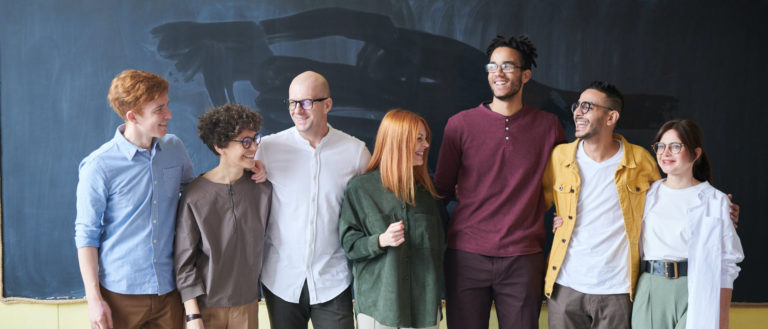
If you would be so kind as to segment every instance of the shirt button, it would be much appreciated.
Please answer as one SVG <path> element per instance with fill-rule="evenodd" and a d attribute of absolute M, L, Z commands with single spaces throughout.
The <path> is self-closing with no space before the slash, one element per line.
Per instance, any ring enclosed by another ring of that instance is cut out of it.
<path fill-rule="evenodd" d="M 509 122 L 509 119 L 504 120 L 507 122 Z"/>
<path fill-rule="evenodd" d="M 156 224 L 158 222 L 155 220 L 153 220 L 153 224 Z"/>
<path fill-rule="evenodd" d="M 153 200 L 153 204 L 157 204 L 157 201 L 155 200 Z"/>
<path fill-rule="evenodd" d="M 153 262 L 156 263 L 158 261 L 155 259 L 153 259 Z"/>
<path fill-rule="evenodd" d="M 509 129 L 509 127 L 505 127 L 505 130 L 508 131 Z"/>
<path fill-rule="evenodd" d="M 157 180 L 156 181 L 155 179 L 154 184 L 157 184 Z"/>
<path fill-rule="evenodd" d="M 153 240 L 153 243 L 156 244 L 157 242 L 157 240 Z"/>
<path fill-rule="evenodd" d="M 313 196 L 311 200 L 313 203 L 315 201 L 315 197 Z"/>
<path fill-rule="evenodd" d="M 509 139 L 508 135 L 507 137 L 505 137 L 506 140 L 510 140 Z"/>

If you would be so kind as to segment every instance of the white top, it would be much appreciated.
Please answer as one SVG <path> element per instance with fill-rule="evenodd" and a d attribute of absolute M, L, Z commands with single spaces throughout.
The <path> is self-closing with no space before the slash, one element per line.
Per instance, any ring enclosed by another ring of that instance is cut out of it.
<path fill-rule="evenodd" d="M 698 195 L 698 202 L 686 208 L 686 233 L 689 237 L 688 246 L 688 304 L 686 329 L 718 329 L 719 318 L 720 288 L 733 288 L 733 282 L 738 275 L 740 269 L 736 264 L 742 261 L 744 256 L 740 240 L 730 219 L 729 211 L 730 203 L 726 195 L 713 187 L 705 181 Z M 659 180 L 652 185 L 646 195 L 645 213 L 649 213 L 661 201 L 659 193 L 663 180 Z"/>
<path fill-rule="evenodd" d="M 686 213 L 688 208 L 695 204 L 699 203 L 699 193 L 706 185 L 702 183 L 682 189 L 672 189 L 661 183 L 658 190 L 658 201 L 653 208 L 646 210 L 642 224 L 643 230 L 641 244 L 644 255 L 642 260 L 663 260 L 680 261 L 688 259 L 688 243 L 690 236 L 687 227 L 687 220 Z"/>
<path fill-rule="evenodd" d="M 624 225 L 615 179 L 615 174 L 623 155 L 623 145 L 621 145 L 617 153 L 603 162 L 595 162 L 584 152 L 583 141 L 579 144 L 576 156 L 578 167 L 580 171 L 581 187 L 579 192 L 574 231 L 556 282 L 585 294 L 613 294 L 628 293 L 630 285 L 629 270 L 626 264 L 629 257 L 629 244 Z"/>
<path fill-rule="evenodd" d="M 351 285 L 351 275 L 348 262 L 340 242 L 338 220 L 345 190 L 348 180 L 364 171 L 371 156 L 364 142 L 329 126 L 329 132 L 314 149 L 308 141 L 301 137 L 295 127 L 280 132 L 263 138 L 255 158 L 261 160 L 267 171 L 267 177 L 274 187 L 264 251 L 264 263 L 261 275 L 262 282 L 270 291 L 287 302 L 298 303 L 303 285 L 306 279 L 311 304 L 323 303 L 336 297 Z"/>

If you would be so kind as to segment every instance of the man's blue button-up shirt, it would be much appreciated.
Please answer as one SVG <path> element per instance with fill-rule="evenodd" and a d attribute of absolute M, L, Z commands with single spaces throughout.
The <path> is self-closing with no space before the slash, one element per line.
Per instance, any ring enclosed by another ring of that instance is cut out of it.
<path fill-rule="evenodd" d="M 176 212 L 182 184 L 189 183 L 194 177 L 191 161 L 181 140 L 172 134 L 154 140 L 151 151 L 143 149 L 129 142 L 122 134 L 125 128 L 122 124 L 117 130 L 113 139 L 104 144 L 80 162 L 77 190 L 77 215 L 75 225 L 75 241 L 78 248 L 91 246 L 99 249 L 99 281 L 107 290 L 124 294 L 165 294 L 175 289 L 175 278 L 173 268 L 173 248 Z"/>

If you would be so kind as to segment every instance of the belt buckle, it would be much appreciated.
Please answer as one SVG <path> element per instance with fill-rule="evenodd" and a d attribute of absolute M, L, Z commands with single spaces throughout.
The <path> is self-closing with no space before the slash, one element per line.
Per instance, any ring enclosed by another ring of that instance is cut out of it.
<path fill-rule="evenodd" d="M 675 279 L 679 278 L 678 271 L 678 263 L 676 262 L 670 262 L 664 261 L 664 266 L 665 278 L 670 279 Z M 673 271 L 672 275 L 670 275 L 670 269 L 674 270 Z"/>

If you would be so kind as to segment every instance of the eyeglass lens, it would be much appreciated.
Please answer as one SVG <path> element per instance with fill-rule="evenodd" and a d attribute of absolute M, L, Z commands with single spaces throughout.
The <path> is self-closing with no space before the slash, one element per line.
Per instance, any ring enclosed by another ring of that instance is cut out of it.
<path fill-rule="evenodd" d="M 671 153 L 676 154 L 680 153 L 684 144 L 675 142 L 668 144 L 669 145 L 660 142 L 653 145 L 653 150 L 654 148 L 655 153 L 660 154 L 664 153 L 666 149 L 667 146 L 669 146 L 670 150 Z"/>

